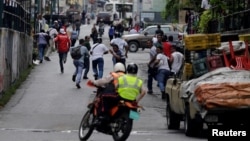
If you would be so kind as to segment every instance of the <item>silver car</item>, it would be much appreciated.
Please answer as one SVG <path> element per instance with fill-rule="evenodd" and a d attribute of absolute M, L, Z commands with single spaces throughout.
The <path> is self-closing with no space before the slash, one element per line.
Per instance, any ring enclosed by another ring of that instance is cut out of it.
<path fill-rule="evenodd" d="M 127 42 L 129 46 L 129 51 L 132 52 L 137 52 L 139 48 L 148 48 L 146 44 L 147 40 L 152 40 L 153 36 L 155 36 L 155 32 L 157 29 L 157 25 L 152 25 L 154 26 L 149 26 L 142 31 L 141 33 L 131 34 L 123 35 L 122 38 L 127 41 Z M 172 35 L 174 39 L 174 41 L 178 41 L 179 40 L 178 35 L 179 37 L 179 32 L 175 31 L 174 32 L 174 27 L 171 25 L 161 25 L 161 29 L 163 30 L 164 34 L 168 36 Z"/>

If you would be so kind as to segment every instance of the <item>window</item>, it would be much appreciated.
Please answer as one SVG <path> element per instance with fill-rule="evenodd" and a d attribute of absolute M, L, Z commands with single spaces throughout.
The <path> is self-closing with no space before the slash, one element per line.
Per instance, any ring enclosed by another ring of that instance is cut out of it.
<path fill-rule="evenodd" d="M 106 5 L 105 6 L 105 10 L 111 12 L 113 11 L 113 5 L 112 4 L 108 4 Z"/>
<path fill-rule="evenodd" d="M 170 31 L 171 31 L 170 27 L 161 27 L 161 29 L 162 29 L 164 33 L 166 33 Z"/>
<path fill-rule="evenodd" d="M 119 12 L 123 12 L 121 11 L 128 12 L 132 12 L 133 8 L 133 5 L 127 4 L 116 4 L 116 11 Z"/>
<path fill-rule="evenodd" d="M 151 27 L 153 28 L 149 28 L 148 30 L 145 31 L 149 34 L 147 35 L 154 35 L 156 30 L 156 27 Z"/>

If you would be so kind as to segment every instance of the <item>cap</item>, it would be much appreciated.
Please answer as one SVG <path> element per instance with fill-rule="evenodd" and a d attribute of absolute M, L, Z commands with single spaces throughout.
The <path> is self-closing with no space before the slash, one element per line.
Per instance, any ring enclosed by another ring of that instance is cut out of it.
<path fill-rule="evenodd" d="M 66 34 L 65 30 L 62 28 L 60 30 L 61 35 L 62 34 Z"/>

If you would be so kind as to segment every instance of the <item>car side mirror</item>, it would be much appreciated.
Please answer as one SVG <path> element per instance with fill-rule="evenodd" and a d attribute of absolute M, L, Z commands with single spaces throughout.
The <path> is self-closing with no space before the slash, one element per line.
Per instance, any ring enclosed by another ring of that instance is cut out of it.
<path fill-rule="evenodd" d="M 144 35 L 147 36 L 148 34 L 148 32 L 145 32 Z"/>

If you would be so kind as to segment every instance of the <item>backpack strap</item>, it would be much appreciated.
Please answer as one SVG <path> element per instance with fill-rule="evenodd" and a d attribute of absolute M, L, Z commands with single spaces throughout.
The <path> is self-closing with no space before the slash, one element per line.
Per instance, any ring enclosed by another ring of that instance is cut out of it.
<path fill-rule="evenodd" d="M 94 49 L 100 44 L 98 42 L 93 48 L 90 53 L 92 54 Z"/>

